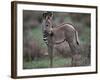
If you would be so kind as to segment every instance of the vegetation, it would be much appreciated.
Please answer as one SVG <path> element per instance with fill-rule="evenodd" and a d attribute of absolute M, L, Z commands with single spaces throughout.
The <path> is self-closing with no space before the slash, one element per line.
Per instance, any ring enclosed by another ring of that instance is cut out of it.
<path fill-rule="evenodd" d="M 42 31 L 40 26 L 38 27 L 34 27 L 36 28 L 32 29 L 33 37 L 38 43 L 41 48 L 45 48 L 46 46 L 46 45 L 43 40 L 43 36 Z"/>
<path fill-rule="evenodd" d="M 24 65 L 24 69 L 28 69 L 39 68 L 49 68 L 50 66 L 49 67 L 50 60 L 49 62 L 49 57 L 46 57 L 42 58 L 37 59 L 39 60 L 35 60 L 28 62 L 26 62 L 24 61 L 23 67 Z M 53 60 L 53 67 L 61 67 L 70 66 L 71 64 L 71 59 L 69 58 L 64 58 L 59 56 L 55 56 Z"/>
<path fill-rule="evenodd" d="M 23 68 L 25 69 L 42 68 L 49 68 L 50 64 L 49 66 L 50 60 L 49 62 L 49 57 L 46 44 L 45 44 L 43 40 L 43 36 L 41 27 L 42 21 L 42 15 L 43 11 L 30 11 L 24 10 L 23 13 L 23 25 L 24 23 L 23 30 L 23 37 L 24 41 L 23 46 Z M 78 31 L 79 35 L 80 43 L 81 43 L 81 47 L 82 51 L 81 50 L 82 57 L 80 61 L 81 62 L 80 66 L 83 66 L 90 65 L 90 58 L 91 56 L 90 52 L 91 46 L 90 44 L 91 40 L 90 29 L 91 31 L 90 18 L 90 14 L 76 13 L 54 12 L 54 21 L 53 21 L 55 25 L 58 25 L 64 23 L 72 23 L 70 24 L 74 25 L 75 29 Z M 64 42 L 64 44 L 57 46 L 56 47 L 54 50 L 54 56 L 53 63 L 53 67 L 67 67 L 71 66 L 71 62 L 72 58 L 65 54 L 70 54 L 70 48 L 66 47 L 69 45 L 67 44 L 66 46 Z"/>

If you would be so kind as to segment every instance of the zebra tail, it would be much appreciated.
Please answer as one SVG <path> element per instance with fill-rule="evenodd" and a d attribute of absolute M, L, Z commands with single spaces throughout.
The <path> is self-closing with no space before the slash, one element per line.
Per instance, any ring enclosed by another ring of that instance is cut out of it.
<path fill-rule="evenodd" d="M 75 29 L 75 36 L 77 45 L 80 45 L 79 36 L 78 38 L 78 33 Z"/>

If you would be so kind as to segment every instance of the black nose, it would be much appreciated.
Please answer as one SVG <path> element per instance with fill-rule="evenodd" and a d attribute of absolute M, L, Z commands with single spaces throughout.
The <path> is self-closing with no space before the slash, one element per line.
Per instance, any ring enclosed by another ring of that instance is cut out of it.
<path fill-rule="evenodd" d="M 47 24 L 46 26 L 48 26 Z"/>

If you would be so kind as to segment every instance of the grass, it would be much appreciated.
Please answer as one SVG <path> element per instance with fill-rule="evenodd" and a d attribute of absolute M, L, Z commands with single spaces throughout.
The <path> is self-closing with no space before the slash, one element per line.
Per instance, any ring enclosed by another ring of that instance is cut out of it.
<path fill-rule="evenodd" d="M 45 48 L 46 46 L 46 45 L 43 40 L 43 36 L 42 32 L 41 27 L 37 27 L 32 30 L 33 36 L 33 37 L 38 43 L 40 47 Z"/>
<path fill-rule="evenodd" d="M 28 69 L 41 68 L 49 68 L 50 64 L 49 65 L 50 61 L 48 57 L 44 57 L 46 58 L 40 58 L 37 60 L 30 61 L 28 62 L 24 61 L 23 67 L 24 69 Z M 71 59 L 69 58 L 64 58 L 59 56 L 59 58 L 57 55 L 55 58 L 54 56 L 53 63 L 53 67 L 64 67 L 70 65 L 71 65 Z"/>
<path fill-rule="evenodd" d="M 82 33 L 82 35 L 80 37 L 81 42 L 86 44 L 89 43 L 90 43 L 90 39 L 91 37 L 90 32 L 90 28 L 86 27 L 85 29 L 84 27 L 84 33 Z"/>

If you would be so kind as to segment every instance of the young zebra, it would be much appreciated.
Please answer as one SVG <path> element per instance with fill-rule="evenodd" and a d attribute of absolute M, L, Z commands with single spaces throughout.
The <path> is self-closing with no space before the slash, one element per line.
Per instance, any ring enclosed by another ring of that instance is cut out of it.
<path fill-rule="evenodd" d="M 52 12 L 47 12 L 43 14 L 43 24 L 42 28 L 43 34 L 43 39 L 47 45 L 48 49 L 48 51 L 50 58 L 50 67 L 53 67 L 53 50 L 55 43 L 53 40 L 53 38 L 57 33 L 56 32 L 60 33 L 64 33 L 60 35 L 64 36 L 60 42 L 57 43 L 60 43 L 64 41 L 68 42 L 70 48 L 72 52 L 72 66 L 77 65 L 75 61 L 76 61 L 76 57 L 74 56 L 79 55 L 79 51 L 78 51 L 80 46 L 78 45 L 80 45 L 78 35 L 78 33 L 72 24 L 67 24 L 69 23 L 58 25 L 57 27 L 53 27 L 53 21 L 52 23 L 53 19 L 53 15 Z"/>

